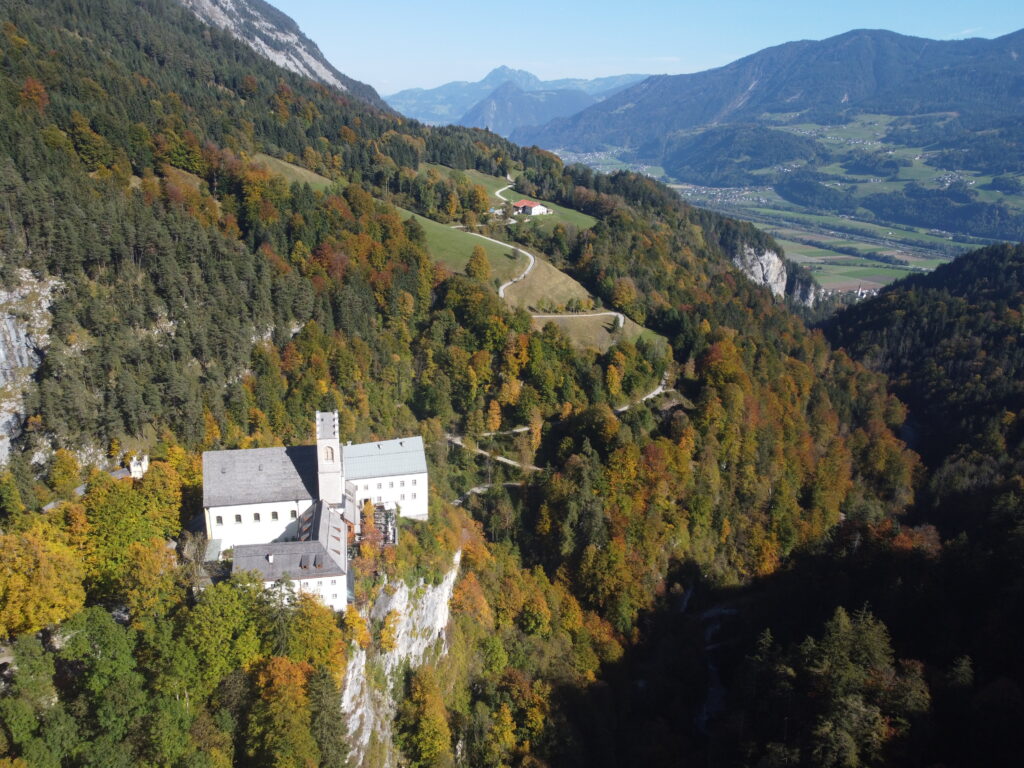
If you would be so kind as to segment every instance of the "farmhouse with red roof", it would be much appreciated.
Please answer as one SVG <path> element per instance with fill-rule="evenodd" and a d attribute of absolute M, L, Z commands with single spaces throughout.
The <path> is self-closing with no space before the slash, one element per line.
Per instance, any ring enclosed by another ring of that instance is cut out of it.
<path fill-rule="evenodd" d="M 516 214 L 533 215 L 542 215 L 552 213 L 552 211 L 540 203 L 525 199 L 522 199 L 513 203 L 513 209 Z"/>

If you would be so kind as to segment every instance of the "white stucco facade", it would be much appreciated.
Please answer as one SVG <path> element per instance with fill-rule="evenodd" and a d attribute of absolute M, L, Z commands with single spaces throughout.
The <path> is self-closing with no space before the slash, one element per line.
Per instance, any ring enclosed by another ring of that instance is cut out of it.
<path fill-rule="evenodd" d="M 207 508 L 205 515 L 207 540 L 220 540 L 222 551 L 240 545 L 257 544 L 295 538 L 297 518 L 312 505 L 312 498 L 286 502 L 271 502 L 218 506 Z"/>
<path fill-rule="evenodd" d="M 343 575 L 339 575 L 321 578 L 304 578 L 292 579 L 297 594 L 307 593 L 316 596 L 326 605 L 335 611 L 344 611 L 347 605 L 347 577 Z M 265 581 L 263 587 L 268 588 L 274 585 L 272 581 Z"/>
<path fill-rule="evenodd" d="M 427 491 L 428 475 L 426 472 L 382 477 L 373 477 L 350 481 L 349 487 L 360 508 L 367 499 L 376 504 L 392 503 L 398 507 L 401 517 L 419 520 L 426 520 L 428 516 L 428 495 Z"/>

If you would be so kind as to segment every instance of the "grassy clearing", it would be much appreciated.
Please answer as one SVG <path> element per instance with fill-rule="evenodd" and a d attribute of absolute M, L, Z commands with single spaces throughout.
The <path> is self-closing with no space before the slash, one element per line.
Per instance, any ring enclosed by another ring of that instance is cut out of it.
<path fill-rule="evenodd" d="M 526 256 L 522 254 L 515 256 L 511 247 L 501 245 L 475 236 L 462 230 L 453 228 L 399 208 L 403 221 L 412 215 L 424 228 L 428 249 L 433 258 L 454 272 L 463 272 L 475 246 L 479 245 L 484 248 L 491 266 L 493 278 L 498 283 L 504 282 L 521 273 L 526 267 L 528 260 Z"/>
<path fill-rule="evenodd" d="M 538 217 L 533 219 L 543 231 L 550 232 L 559 223 L 573 226 L 581 230 L 589 229 L 597 223 L 597 219 L 584 213 L 557 205 L 548 201 L 539 201 L 554 212 L 551 214 Z"/>
<path fill-rule="evenodd" d="M 578 300 L 585 307 L 594 306 L 594 299 L 586 289 L 578 282 L 546 261 L 538 259 L 534 268 L 525 279 L 505 289 L 505 299 L 512 306 L 525 308 L 534 312 L 563 311 L 565 306 L 572 300 Z"/>
<path fill-rule="evenodd" d="M 254 160 L 266 166 L 268 170 L 284 177 L 290 182 L 307 183 L 316 191 L 322 191 L 335 182 L 327 178 L 309 170 L 262 153 L 257 153 L 253 156 Z"/>
<path fill-rule="evenodd" d="M 556 318 L 533 318 L 533 325 L 539 330 L 550 322 L 558 326 L 577 347 L 595 349 L 602 352 L 606 351 L 620 339 L 635 341 L 642 336 L 657 336 L 627 318 L 625 325 L 621 330 L 616 328 L 618 320 L 612 316 L 585 317 L 564 316 Z"/>
<path fill-rule="evenodd" d="M 169 165 L 165 165 L 162 170 L 163 175 L 168 179 L 176 184 L 188 186 L 200 191 L 207 191 L 207 184 L 202 178 L 196 175 L 178 168 Z"/>
<path fill-rule="evenodd" d="M 422 171 L 433 170 L 442 175 L 454 178 L 460 175 L 465 176 L 471 183 L 483 186 L 490 195 L 494 195 L 496 191 L 510 184 L 508 180 L 501 177 L 488 175 L 473 169 L 461 171 L 442 165 L 430 163 L 421 163 L 420 167 Z"/>
<path fill-rule="evenodd" d="M 534 268 L 526 279 L 506 289 L 504 298 L 512 307 L 522 307 L 534 313 L 562 312 L 569 301 L 578 300 L 583 307 L 594 307 L 593 312 L 603 311 L 584 286 L 546 261 L 538 260 Z M 620 339 L 634 341 L 642 337 L 667 343 L 663 337 L 626 318 L 622 329 L 617 328 L 617 318 L 611 315 L 589 316 L 583 314 L 552 318 L 533 318 L 533 324 L 539 330 L 547 323 L 552 321 L 578 347 L 595 349 L 604 352 Z"/>

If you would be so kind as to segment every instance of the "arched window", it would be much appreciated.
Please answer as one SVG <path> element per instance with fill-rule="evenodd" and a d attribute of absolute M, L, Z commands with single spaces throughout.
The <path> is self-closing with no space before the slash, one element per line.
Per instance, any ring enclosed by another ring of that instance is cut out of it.
<path fill-rule="evenodd" d="M 334 462 L 334 450 L 332 446 L 328 445 L 324 446 L 323 455 L 325 462 Z"/>

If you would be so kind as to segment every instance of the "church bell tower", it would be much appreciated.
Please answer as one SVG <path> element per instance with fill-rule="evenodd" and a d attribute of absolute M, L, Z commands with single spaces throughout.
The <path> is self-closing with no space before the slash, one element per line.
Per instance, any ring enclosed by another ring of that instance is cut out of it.
<path fill-rule="evenodd" d="M 320 500 L 336 505 L 343 503 L 344 485 L 341 450 L 339 435 L 339 419 L 337 411 L 316 413 L 316 438 L 318 477 L 318 495 Z"/>

